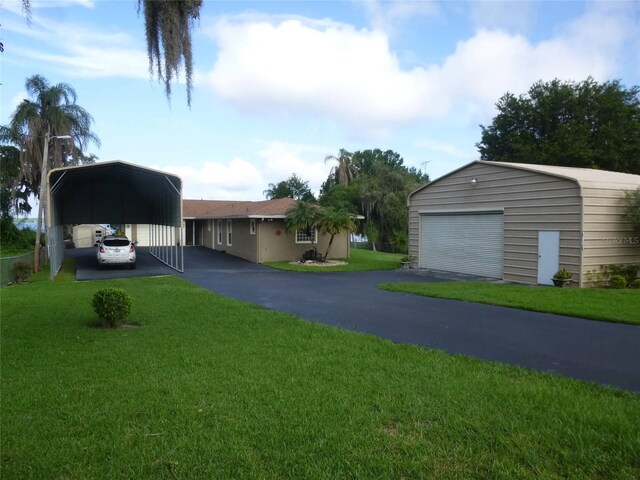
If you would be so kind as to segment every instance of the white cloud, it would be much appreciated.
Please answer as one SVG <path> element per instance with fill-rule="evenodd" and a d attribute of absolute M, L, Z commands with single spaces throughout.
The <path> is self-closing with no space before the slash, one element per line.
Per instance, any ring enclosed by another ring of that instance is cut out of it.
<path fill-rule="evenodd" d="M 65 72 L 65 74 L 88 78 L 106 77 L 149 78 L 147 54 L 143 47 L 135 47 L 139 42 L 130 35 L 113 30 L 105 31 L 94 27 L 59 21 L 52 16 L 44 17 L 34 11 L 31 27 L 20 17 L 13 17 L 3 21 L 3 27 L 8 31 L 34 40 L 32 48 L 18 45 L 6 46 L 5 56 L 11 52 L 13 62 L 35 62 L 44 63 Z M 92 2 L 78 2 L 86 6 L 92 6 Z"/>
<path fill-rule="evenodd" d="M 321 185 L 327 178 L 331 165 L 325 164 L 324 157 L 330 153 L 324 148 L 308 145 L 286 143 L 279 141 L 273 141 L 257 154 L 265 161 L 263 170 L 268 183 L 275 183 L 287 179 L 294 173 L 304 180 L 309 182 L 310 189 L 317 194 Z"/>
<path fill-rule="evenodd" d="M 262 190 L 267 187 L 263 176 L 253 164 L 240 158 L 234 158 L 226 165 L 220 162 L 206 161 L 201 167 L 177 166 L 151 167 L 180 176 L 185 187 L 183 198 L 219 200 L 256 200 L 262 197 Z"/>
<path fill-rule="evenodd" d="M 380 30 L 359 29 L 335 22 L 293 18 L 244 16 L 220 19 L 210 31 L 218 43 L 219 53 L 213 69 L 201 78 L 218 96 L 245 111 L 262 115 L 273 113 L 305 114 L 311 117 L 319 115 L 346 125 L 353 131 L 378 131 L 425 119 L 439 119 L 452 113 L 468 122 L 486 121 L 491 116 L 495 102 L 507 91 L 523 93 L 537 80 L 563 79 L 582 80 L 590 75 L 601 81 L 616 73 L 618 55 L 634 30 L 628 19 L 629 4 L 612 6 L 596 4 L 584 16 L 565 26 L 555 37 L 535 43 L 522 36 L 498 30 L 481 29 L 468 39 L 459 42 L 444 62 L 411 69 L 402 69 L 387 34 Z"/>

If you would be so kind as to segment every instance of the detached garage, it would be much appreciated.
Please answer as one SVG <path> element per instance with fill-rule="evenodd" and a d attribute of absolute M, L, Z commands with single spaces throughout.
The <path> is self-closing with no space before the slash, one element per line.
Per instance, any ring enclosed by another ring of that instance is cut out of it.
<path fill-rule="evenodd" d="M 606 264 L 621 263 L 640 263 L 640 240 L 623 220 L 625 190 L 634 190 L 640 186 L 640 176 L 595 170 L 564 167 L 477 161 L 454 171 L 413 192 L 409 197 L 409 252 L 414 258 L 416 267 L 467 274 L 529 284 L 552 284 L 551 277 L 562 266 L 574 272 L 574 280 L 581 286 L 587 286 L 587 272 Z"/>

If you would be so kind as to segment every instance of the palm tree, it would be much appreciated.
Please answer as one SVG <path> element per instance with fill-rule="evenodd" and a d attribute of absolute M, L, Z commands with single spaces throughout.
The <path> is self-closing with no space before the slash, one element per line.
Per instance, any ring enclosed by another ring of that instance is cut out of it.
<path fill-rule="evenodd" d="M 321 217 L 322 210 L 316 205 L 305 201 L 299 200 L 287 209 L 285 216 L 285 226 L 288 233 L 299 231 L 297 230 L 308 232 L 315 255 L 317 257 L 316 235 L 315 230 Z"/>
<path fill-rule="evenodd" d="M 2 140 L 16 144 L 20 150 L 20 161 L 23 178 L 32 186 L 34 192 L 38 192 L 46 180 L 43 175 L 51 168 L 79 164 L 86 158 L 82 152 L 90 142 L 100 146 L 100 140 L 91 130 L 93 119 L 89 113 L 76 103 L 77 97 L 75 90 L 69 85 L 65 83 L 50 85 L 47 79 L 39 75 L 34 75 L 26 80 L 26 89 L 33 100 L 25 99 L 17 107 L 11 118 L 8 126 L 2 128 Z M 39 270 L 39 252 L 43 210 L 47 199 L 38 194 L 39 199 L 34 264 L 34 271 Z M 71 137 L 66 140 L 48 142 L 53 137 Z"/>
<path fill-rule="evenodd" d="M 329 175 L 337 179 L 337 183 L 345 185 L 349 184 L 359 173 L 358 167 L 353 160 L 353 154 L 344 149 L 340 149 L 338 156 L 331 155 L 325 156 L 325 163 L 330 162 L 337 162 L 332 168 Z"/>
<path fill-rule="evenodd" d="M 323 259 L 326 260 L 332 245 L 335 236 L 344 230 L 348 230 L 352 231 L 356 230 L 357 226 L 356 222 L 352 214 L 343 209 L 339 209 L 334 207 L 325 208 L 322 213 L 318 223 L 319 227 L 325 231 L 331 236 Z"/>

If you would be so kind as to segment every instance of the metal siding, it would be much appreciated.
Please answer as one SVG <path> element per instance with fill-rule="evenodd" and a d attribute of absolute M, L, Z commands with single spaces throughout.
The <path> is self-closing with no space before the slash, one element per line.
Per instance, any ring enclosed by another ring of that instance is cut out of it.
<path fill-rule="evenodd" d="M 503 278 L 508 281 L 537 284 L 537 231 L 543 229 L 553 229 L 561 231 L 561 263 L 576 272 L 580 271 L 580 224 L 582 205 L 579 186 L 574 181 L 543 174 L 504 167 L 499 165 L 473 164 L 413 194 L 410 199 L 409 214 L 409 254 L 419 258 L 422 232 L 420 226 L 421 213 L 447 210 L 458 211 L 474 208 L 484 210 L 504 210 L 504 260 Z M 475 185 L 471 184 L 472 176 L 478 180 Z"/>
<path fill-rule="evenodd" d="M 503 217 L 502 213 L 480 214 L 464 214 L 431 215 L 427 214 L 421 215 L 421 234 L 420 267 L 502 279 L 503 273 Z"/>

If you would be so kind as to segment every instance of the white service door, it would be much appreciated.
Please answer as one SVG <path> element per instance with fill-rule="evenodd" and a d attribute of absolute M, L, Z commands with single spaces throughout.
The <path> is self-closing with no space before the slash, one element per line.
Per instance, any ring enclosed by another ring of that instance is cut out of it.
<path fill-rule="evenodd" d="M 504 225 L 502 212 L 484 212 L 462 213 L 456 214 L 422 214 L 420 228 L 420 267 L 492 278 L 503 278 Z"/>
<path fill-rule="evenodd" d="M 537 283 L 541 285 L 553 285 L 552 278 L 559 268 L 560 231 L 539 231 L 538 236 L 538 274 Z"/>

